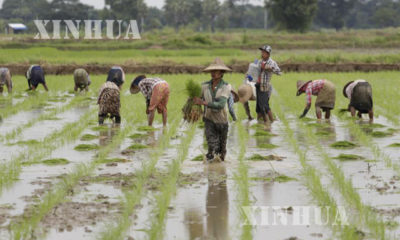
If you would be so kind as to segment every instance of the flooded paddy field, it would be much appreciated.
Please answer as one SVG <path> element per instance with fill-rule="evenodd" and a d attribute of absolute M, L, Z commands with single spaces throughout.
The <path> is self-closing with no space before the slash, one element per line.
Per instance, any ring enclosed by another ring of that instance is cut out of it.
<path fill-rule="evenodd" d="M 122 124 L 118 126 L 108 122 L 103 126 L 97 124 L 97 96 L 99 87 L 106 79 L 105 75 L 90 76 L 93 82 L 88 93 L 73 93 L 73 76 L 46 76 L 50 91 L 26 92 L 26 80 L 21 76 L 14 76 L 14 94 L 0 96 L 0 239 L 251 239 L 400 239 L 400 108 L 397 104 L 399 78 L 394 72 L 355 73 L 289 73 L 273 79 L 274 90 L 270 103 L 277 120 L 265 127 L 254 120 L 248 122 L 242 104 L 235 104 L 238 120 L 229 124 L 227 159 L 223 162 L 204 163 L 206 150 L 203 123 L 191 124 L 183 122 L 181 110 L 186 101 L 185 81 L 192 79 L 199 83 L 209 80 L 209 75 L 161 75 L 171 86 L 168 127 L 162 128 L 161 118 L 157 115 L 154 128 L 146 127 L 145 101 L 142 95 L 130 95 L 129 87 L 134 75 L 129 74 L 121 92 L 121 106 Z M 313 107 L 305 119 L 299 119 L 305 104 L 305 95 L 296 97 L 296 80 L 330 79 L 336 86 L 337 102 L 331 121 L 316 121 Z M 362 78 L 369 81 L 373 89 L 375 120 L 372 124 L 366 119 L 351 119 L 349 113 L 341 114 L 338 109 L 347 108 L 348 100 L 342 96 L 342 88 L 349 81 Z M 224 78 L 237 89 L 243 80 L 242 74 L 226 74 Z M 255 117 L 255 102 L 249 103 Z"/>

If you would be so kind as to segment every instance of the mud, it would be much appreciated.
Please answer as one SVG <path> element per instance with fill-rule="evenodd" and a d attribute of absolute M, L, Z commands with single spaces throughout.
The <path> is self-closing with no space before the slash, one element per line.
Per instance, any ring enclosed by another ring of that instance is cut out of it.
<path fill-rule="evenodd" d="M 319 63 L 281 63 L 280 68 L 285 72 L 350 72 L 359 71 L 363 72 L 384 71 L 400 71 L 400 64 L 385 64 L 363 63 L 341 63 L 337 64 Z M 202 70 L 207 66 L 181 64 L 170 62 L 164 62 L 160 64 L 147 64 L 129 63 L 120 65 L 127 74 L 135 73 L 160 74 L 179 74 L 183 73 L 194 74 L 202 73 Z M 77 64 L 48 64 L 44 63 L 42 66 L 46 74 L 58 75 L 73 74 L 74 70 L 81 67 L 85 68 L 90 74 L 105 74 L 114 65 L 110 64 L 85 64 L 81 65 Z M 24 75 L 29 67 L 29 64 L 17 63 L 19 64 L 6 64 L 3 66 L 10 69 L 13 74 Z M 248 69 L 248 62 L 237 62 L 237 63 L 230 65 L 234 72 L 246 73 Z"/>

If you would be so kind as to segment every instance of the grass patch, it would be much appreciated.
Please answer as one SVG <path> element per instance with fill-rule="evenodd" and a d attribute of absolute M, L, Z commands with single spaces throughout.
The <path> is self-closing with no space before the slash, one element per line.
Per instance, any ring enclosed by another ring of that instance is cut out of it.
<path fill-rule="evenodd" d="M 365 158 L 363 157 L 358 155 L 350 154 L 341 154 L 338 156 L 334 158 L 337 159 L 341 161 L 351 161 L 362 160 Z"/>
<path fill-rule="evenodd" d="M 158 129 L 150 126 L 141 126 L 137 128 L 138 131 L 151 132 L 155 131 Z"/>
<path fill-rule="evenodd" d="M 323 131 L 317 131 L 316 134 L 318 136 L 329 136 L 333 135 L 333 133 L 329 131 L 325 130 L 321 130 Z"/>
<path fill-rule="evenodd" d="M 278 176 L 273 178 L 274 181 L 277 182 L 282 183 L 292 181 L 298 181 L 296 180 L 298 179 L 294 178 L 284 175 L 280 175 Z"/>
<path fill-rule="evenodd" d="M 97 150 L 99 149 L 99 145 L 95 144 L 81 144 L 77 146 L 74 149 L 77 151 L 88 151 Z"/>
<path fill-rule="evenodd" d="M 273 149 L 278 147 L 278 146 L 273 144 L 267 143 L 265 144 L 258 144 L 257 146 L 258 148 L 267 149 Z"/>
<path fill-rule="evenodd" d="M 71 162 L 66 159 L 62 158 L 57 158 L 53 159 L 49 159 L 42 161 L 42 165 L 43 164 L 50 166 L 62 165 L 66 165 L 70 163 Z"/>
<path fill-rule="evenodd" d="M 263 136 L 269 137 L 276 136 L 276 135 L 272 133 L 267 131 L 257 130 L 254 135 L 256 137 L 265 137 Z"/>
<path fill-rule="evenodd" d="M 282 161 L 283 159 L 283 157 L 281 157 L 273 155 L 263 156 L 259 154 L 256 154 L 252 155 L 252 156 L 248 158 L 248 160 L 253 161 Z"/>
<path fill-rule="evenodd" d="M 400 143 L 394 143 L 392 144 L 391 144 L 387 147 L 400 148 Z"/>
<path fill-rule="evenodd" d="M 190 161 L 201 161 L 201 163 L 204 159 L 204 156 L 203 155 L 199 155 L 195 157 Z"/>
<path fill-rule="evenodd" d="M 136 133 L 128 137 L 131 139 L 135 139 L 142 138 L 148 136 L 147 134 Z"/>
<path fill-rule="evenodd" d="M 128 149 L 133 150 L 137 150 L 144 149 L 148 148 L 148 146 L 141 144 L 134 144 L 130 146 L 129 145 Z"/>
<path fill-rule="evenodd" d="M 27 146 L 31 145 L 35 145 L 40 143 L 39 141 L 35 140 L 31 139 L 33 140 L 20 141 L 13 143 L 7 144 L 11 146 L 16 145 L 27 145 Z"/>
<path fill-rule="evenodd" d="M 95 161 L 97 164 L 101 164 L 116 163 L 124 163 L 129 162 L 129 160 L 121 158 L 114 158 L 110 159 L 99 159 Z"/>
<path fill-rule="evenodd" d="M 101 125 L 103 126 L 98 126 L 91 128 L 91 130 L 96 131 L 104 131 L 109 129 L 109 127 L 105 125 Z"/>
<path fill-rule="evenodd" d="M 336 142 L 330 145 L 332 148 L 341 149 L 351 149 L 356 147 L 357 145 L 351 142 L 347 141 L 340 141 Z"/>
<path fill-rule="evenodd" d="M 377 138 L 383 138 L 391 135 L 394 133 L 388 132 L 379 131 L 375 131 L 369 134 L 372 135 L 370 136 Z"/>
<path fill-rule="evenodd" d="M 99 136 L 90 134 L 86 134 L 81 137 L 81 141 L 89 141 L 94 140 L 99 138 L 97 137 Z"/>

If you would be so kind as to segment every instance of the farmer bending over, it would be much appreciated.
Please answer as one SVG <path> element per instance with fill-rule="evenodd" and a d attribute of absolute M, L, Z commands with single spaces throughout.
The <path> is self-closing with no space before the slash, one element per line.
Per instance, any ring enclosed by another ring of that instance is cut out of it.
<path fill-rule="evenodd" d="M 117 124 L 121 124 L 120 107 L 120 91 L 125 80 L 125 76 L 124 72 L 121 67 L 112 67 L 108 74 L 107 81 L 101 87 L 98 98 L 99 110 L 98 117 L 99 115 L 99 124 L 104 124 L 104 120 L 108 117 L 113 120 Z"/>
<path fill-rule="evenodd" d="M 4 90 L 3 89 L 4 85 L 6 85 L 8 90 L 8 93 L 11 93 L 12 91 L 12 83 L 11 74 L 8 68 L 0 68 L 0 94 L 2 94 Z"/>
<path fill-rule="evenodd" d="M 48 91 L 48 88 L 45 81 L 45 77 L 43 69 L 38 65 L 31 65 L 26 74 L 26 76 L 28 83 L 29 88 L 28 91 L 30 90 L 35 91 L 39 84 L 42 84 L 46 91 Z"/>
<path fill-rule="evenodd" d="M 310 109 L 312 101 L 312 95 L 317 96 L 315 104 L 316 111 L 316 115 L 319 120 L 322 118 L 322 114 L 321 109 L 325 114 L 325 119 L 330 119 L 330 112 L 335 108 L 336 91 L 335 87 L 333 83 L 327 80 L 315 80 L 313 81 L 307 81 L 309 82 L 299 81 L 297 83 L 297 96 L 299 96 L 303 93 L 307 94 L 306 95 L 306 100 L 307 104 L 300 118 L 304 118 Z"/>
<path fill-rule="evenodd" d="M 75 84 L 74 91 L 77 92 L 79 88 L 80 92 L 82 92 L 84 89 L 86 92 L 89 91 L 89 87 L 91 83 L 89 75 L 85 69 L 79 68 L 74 71 L 74 80 Z"/>
<path fill-rule="evenodd" d="M 209 81 L 202 84 L 202 99 L 198 98 L 194 98 L 194 103 L 200 105 L 205 105 L 205 111 L 203 119 L 205 125 L 205 134 L 208 145 L 207 161 L 210 162 L 219 158 L 223 161 L 225 160 L 228 131 L 228 124 L 227 101 L 231 93 L 231 85 L 225 82 L 223 79 L 224 72 L 233 71 L 223 63 L 221 59 L 217 58 L 211 65 L 204 70 L 204 72 L 210 72 L 212 80 Z"/>
<path fill-rule="evenodd" d="M 362 114 L 366 114 L 368 113 L 370 121 L 372 122 L 374 117 L 373 108 L 372 90 L 371 86 L 367 81 L 363 80 L 352 81 L 347 83 L 343 89 L 344 96 L 350 100 L 350 103 L 348 109 L 351 113 L 352 117 L 355 117 L 357 110 L 358 112 L 358 117 L 361 118 Z"/>
<path fill-rule="evenodd" d="M 147 78 L 144 74 L 135 78 L 131 84 L 130 91 L 132 94 L 136 94 L 140 92 L 143 94 L 146 100 L 146 113 L 148 117 L 148 125 L 152 126 L 155 115 L 155 111 L 157 108 L 158 113 L 162 114 L 163 122 L 163 126 L 166 127 L 168 114 L 167 113 L 167 108 L 169 97 L 170 92 L 169 85 L 166 81 L 160 78 Z"/>
<path fill-rule="evenodd" d="M 270 58 L 272 50 L 271 46 L 266 45 L 258 49 L 261 50 L 261 55 L 262 59 L 258 63 L 260 70 L 260 74 L 257 80 L 256 87 L 256 97 L 257 99 L 256 110 L 258 117 L 258 119 L 262 118 L 266 124 L 267 120 L 267 115 L 272 123 L 274 121 L 273 114 L 270 108 L 269 102 L 272 91 L 271 79 L 273 74 L 281 75 L 281 71 L 279 67 L 275 61 Z"/>

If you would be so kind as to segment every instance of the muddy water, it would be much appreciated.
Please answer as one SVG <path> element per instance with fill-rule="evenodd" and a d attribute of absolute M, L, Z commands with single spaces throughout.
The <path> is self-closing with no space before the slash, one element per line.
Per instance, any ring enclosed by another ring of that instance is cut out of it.
<path fill-rule="evenodd" d="M 234 124 L 230 129 L 228 144 L 229 154 L 226 162 L 207 165 L 201 162 L 189 161 L 202 152 L 203 133 L 199 132 L 196 136 L 193 145 L 196 150 L 190 151 L 190 156 L 183 164 L 182 175 L 191 177 L 184 178 L 188 183 L 179 188 L 176 196 L 170 205 L 171 209 L 168 215 L 166 226 L 165 239 L 240 239 L 242 223 L 237 205 L 238 193 L 237 184 L 233 178 L 238 166 L 237 156 L 238 152 L 238 135 Z M 269 138 L 261 137 L 251 137 L 248 144 L 246 158 L 251 156 L 255 153 L 263 155 L 275 155 L 285 157 L 281 162 L 269 162 L 264 161 L 256 162 L 248 161 L 249 167 L 249 177 L 257 179 L 273 176 L 275 171 L 288 176 L 299 178 L 297 158 L 292 153 L 288 152 L 278 123 L 274 123 L 271 131 L 279 136 Z M 265 180 L 251 180 L 250 196 L 254 206 L 304 206 L 313 204 L 305 187 L 298 181 L 283 183 L 273 182 Z M 265 239 L 265 235 L 272 239 L 286 239 L 290 237 L 298 237 L 302 239 L 320 239 L 320 236 L 331 236 L 329 229 L 317 226 L 258 226 L 253 228 L 253 239 Z M 261 149 L 256 146 L 267 143 L 282 146 L 273 150 Z M 136 237 L 139 232 L 132 231 L 131 236 Z M 250 128 L 249 132 L 252 136 L 256 132 Z"/>

